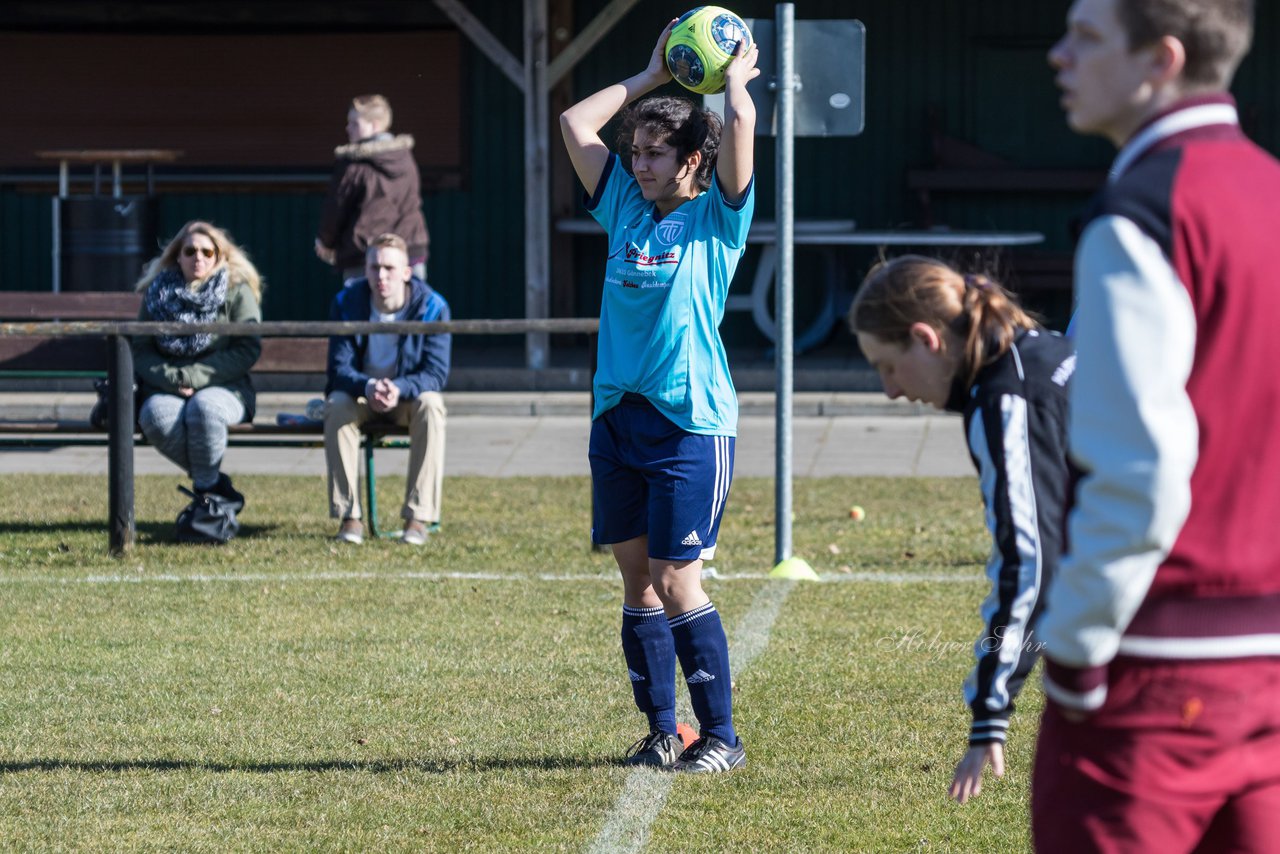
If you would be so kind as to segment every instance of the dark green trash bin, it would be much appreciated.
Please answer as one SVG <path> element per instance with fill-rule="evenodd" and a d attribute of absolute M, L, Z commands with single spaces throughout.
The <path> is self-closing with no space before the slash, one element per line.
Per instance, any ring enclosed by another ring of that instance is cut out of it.
<path fill-rule="evenodd" d="M 153 196 L 69 196 L 59 199 L 60 242 L 60 288 L 64 291 L 131 291 L 140 277 L 145 263 L 158 254 L 157 215 L 157 199 Z"/>

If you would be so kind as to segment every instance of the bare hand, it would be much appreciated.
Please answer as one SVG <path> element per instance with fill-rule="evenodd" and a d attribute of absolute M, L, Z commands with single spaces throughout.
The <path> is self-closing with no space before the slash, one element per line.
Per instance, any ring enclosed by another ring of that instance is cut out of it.
<path fill-rule="evenodd" d="M 398 386 L 390 379 L 382 378 L 375 381 L 372 391 L 372 396 L 369 401 L 370 407 L 375 411 L 382 413 L 389 412 L 398 405 L 400 395 Z"/>
<path fill-rule="evenodd" d="M 747 82 L 761 74 L 761 70 L 756 67 L 759 56 L 758 46 L 754 41 L 744 50 L 743 41 L 739 41 L 735 48 L 734 57 L 725 71 L 726 89 L 730 89 L 738 86 L 745 87 Z"/>
<path fill-rule="evenodd" d="M 666 59 L 666 44 L 678 19 L 672 19 L 663 30 L 659 37 L 645 72 L 649 76 L 655 80 L 655 85 L 660 85 L 671 80 L 672 76 L 667 66 Z"/>
<path fill-rule="evenodd" d="M 184 398 L 189 398 L 193 396 L 195 390 L 191 387 L 185 386 L 179 386 L 178 390 L 178 395 Z"/>
<path fill-rule="evenodd" d="M 395 409 L 399 402 L 400 398 L 400 391 L 398 386 L 391 380 L 386 380 L 386 385 L 380 396 L 386 407 L 387 411 Z"/>
<path fill-rule="evenodd" d="M 324 262 L 333 265 L 336 255 L 335 249 L 325 246 L 317 237 L 314 243 L 314 250 L 317 257 Z"/>
<path fill-rule="evenodd" d="M 948 793 L 949 797 L 962 804 L 972 797 L 979 795 L 982 790 L 982 776 L 984 768 L 989 764 L 995 777 L 1000 779 L 1004 774 L 1004 764 L 1003 745 L 997 741 L 970 747 L 956 768 Z"/>

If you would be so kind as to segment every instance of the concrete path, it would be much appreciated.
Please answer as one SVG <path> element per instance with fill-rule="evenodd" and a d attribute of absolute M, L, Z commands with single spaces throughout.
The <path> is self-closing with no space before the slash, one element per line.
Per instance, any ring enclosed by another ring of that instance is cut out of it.
<path fill-rule="evenodd" d="M 814 393 L 796 395 L 793 410 L 793 473 L 795 477 L 878 475 L 891 476 L 971 476 L 974 472 L 965 446 L 960 419 L 868 394 Z M 449 417 L 446 457 L 446 475 L 513 476 L 588 475 L 586 452 L 590 425 L 586 393 L 468 393 L 446 395 Z M 772 394 L 743 394 L 735 470 L 737 476 L 774 476 L 775 418 Z M 106 474 L 106 447 L 83 446 L 52 449 L 0 449 L 0 475 L 21 472 Z M 223 465 L 230 475 L 260 473 L 324 476 L 324 456 L 320 448 L 243 448 L 231 446 Z M 85 418 L 93 396 L 62 393 L 58 395 L 0 395 L 5 419 L 29 419 L 57 411 L 62 418 Z M 309 394 L 279 394 L 260 397 L 259 420 L 273 420 L 277 412 L 303 412 Z M 135 471 L 140 474 L 180 474 L 177 468 L 148 447 L 138 447 L 135 454 Z M 403 472 L 409 451 L 391 448 L 377 451 L 378 472 Z"/>

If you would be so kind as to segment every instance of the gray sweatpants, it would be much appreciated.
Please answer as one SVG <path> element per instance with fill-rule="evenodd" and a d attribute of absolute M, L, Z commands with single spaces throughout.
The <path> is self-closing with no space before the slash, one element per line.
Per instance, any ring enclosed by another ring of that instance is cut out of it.
<path fill-rule="evenodd" d="M 143 433 L 161 454 L 189 473 L 196 489 L 207 489 L 215 485 L 219 478 L 220 466 L 227 444 L 227 425 L 241 422 L 245 413 L 244 406 L 233 393 L 219 386 L 211 386 L 198 391 L 189 398 L 167 394 L 155 394 L 147 398 L 140 411 L 139 422 Z"/>

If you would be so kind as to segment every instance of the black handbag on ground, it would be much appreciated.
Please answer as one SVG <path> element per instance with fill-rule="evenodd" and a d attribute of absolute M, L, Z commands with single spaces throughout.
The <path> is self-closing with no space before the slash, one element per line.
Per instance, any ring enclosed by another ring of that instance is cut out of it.
<path fill-rule="evenodd" d="M 191 503 L 177 516 L 177 539 L 181 543 L 225 544 L 238 533 L 240 525 L 236 517 L 236 505 L 232 500 L 211 492 L 196 493 L 180 485 L 178 490 L 192 497 Z"/>

